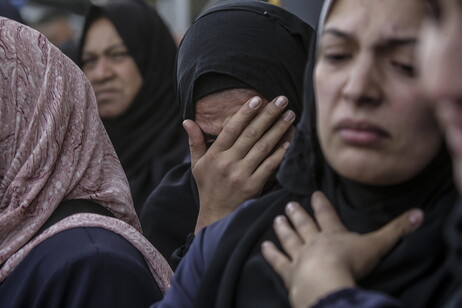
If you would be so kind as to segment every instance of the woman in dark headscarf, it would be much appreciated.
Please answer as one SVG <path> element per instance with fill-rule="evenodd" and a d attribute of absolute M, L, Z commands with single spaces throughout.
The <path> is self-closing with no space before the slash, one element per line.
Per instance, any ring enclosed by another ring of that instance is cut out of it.
<path fill-rule="evenodd" d="M 285 95 L 288 99 L 288 106 L 297 116 L 301 114 L 303 72 L 307 57 L 307 51 L 311 34 L 311 28 L 297 17 L 281 8 L 263 2 L 243 1 L 222 4 L 203 13 L 188 30 L 180 46 L 177 63 L 177 84 L 183 118 L 195 120 L 197 114 L 196 103 L 203 98 L 225 90 L 242 89 L 255 91 L 264 99 L 269 101 L 280 95 Z M 191 167 L 188 162 L 172 170 L 148 200 L 141 218 L 144 231 L 147 237 L 163 254 L 168 259 L 173 251 L 184 243 L 186 236 L 194 231 L 199 211 L 199 196 L 191 171 Z M 222 104 L 224 109 L 224 104 L 217 100 L 217 105 Z M 274 188 L 274 182 L 267 186 Z M 217 187 L 217 191 L 226 187 Z M 242 194 L 239 190 L 234 194 Z"/>
<path fill-rule="evenodd" d="M 354 287 L 359 272 L 363 274 L 371 269 L 370 264 L 375 264 L 375 256 L 368 253 L 377 254 L 380 249 L 387 253 L 387 243 L 383 240 L 372 242 L 372 234 L 362 238 L 337 227 L 338 232 L 327 234 L 322 229 L 311 232 L 304 232 L 306 241 L 298 247 L 307 246 L 297 252 L 300 232 L 290 234 L 290 227 L 282 232 L 286 241 L 293 241 L 294 245 L 290 250 L 296 253 L 289 253 L 292 261 L 285 262 L 286 256 L 271 253 L 271 245 L 265 247 L 264 251 L 269 260 L 283 276 L 291 272 L 296 276 L 291 279 L 284 279 L 290 291 L 293 307 L 307 307 L 311 300 L 323 297 L 314 307 L 351 308 L 409 307 L 381 293 Z M 462 27 L 462 2 L 455 0 L 444 1 L 426 0 L 428 14 L 419 38 L 420 46 L 420 57 L 419 61 L 421 88 L 428 98 L 436 103 L 435 108 L 452 154 L 454 175 L 460 195 L 462 188 L 462 172 L 461 165 L 462 151 L 460 135 L 461 131 L 460 121 L 462 114 L 459 107 L 462 96 L 462 43 L 459 39 L 459 34 Z M 462 205 L 459 199 L 445 227 L 445 238 L 449 251 L 447 271 L 447 280 L 460 281 L 462 277 L 461 266 L 461 233 Z M 326 243 L 326 239 L 340 236 L 354 240 L 356 245 L 366 245 L 367 253 L 358 254 L 358 250 L 351 249 L 352 240 L 336 246 L 327 245 L 323 251 L 332 255 L 338 262 L 333 266 L 313 250 L 311 239 L 321 239 L 314 245 Z M 462 294 L 460 286 L 446 303 L 437 307 L 462 307 Z M 291 216 L 300 222 L 304 220 L 305 228 L 309 223 L 309 218 L 303 219 L 304 213 L 296 211 Z M 310 285 L 323 284 L 323 288 L 310 288 Z M 305 290 L 304 295 L 300 292 L 295 296 L 295 289 Z M 321 268 L 321 272 L 312 271 L 312 266 Z M 325 271 L 327 263 L 332 266 Z M 390 232 L 399 231 L 399 227 Z M 363 266 L 350 266 L 354 264 Z M 322 234 L 327 235 L 321 238 Z"/>
<path fill-rule="evenodd" d="M 75 64 L 38 32 L 11 20 L 0 18 L 0 101 L 0 303 L 0 307 L 143 307 L 160 298 L 169 286 L 172 272 L 165 260 L 141 234 L 141 227 L 133 205 L 126 177 L 99 117 L 92 88 L 85 76 Z"/>
<path fill-rule="evenodd" d="M 446 277 L 447 249 L 442 239 L 442 229 L 457 197 L 451 174 L 451 163 L 431 106 L 418 89 L 414 68 L 414 50 L 424 10 L 424 5 L 417 0 L 403 2 L 398 0 L 384 1 L 337 0 L 318 35 L 320 40 L 306 75 L 306 108 L 292 147 L 278 176 L 283 189 L 265 196 L 199 233 L 176 273 L 178 281 L 172 284 L 180 289 L 184 273 L 191 272 L 200 277 L 200 290 L 193 294 L 196 307 L 289 307 L 287 292 L 281 280 L 264 260 L 260 252 L 260 245 L 267 239 L 279 244 L 272 228 L 274 217 L 284 214 L 284 208 L 289 201 L 298 201 L 308 212 L 312 213 L 310 198 L 315 189 L 323 191 L 335 207 L 346 227 L 354 232 L 367 233 L 379 228 L 408 209 L 416 207 L 424 211 L 425 220 L 418 230 L 404 238 L 379 264 L 371 273 L 358 281 L 360 286 L 390 294 L 400 299 L 409 307 L 438 307 L 458 283 Z M 203 261 L 202 255 L 207 255 L 208 270 L 194 268 Z M 313 78 L 316 95 L 316 105 L 312 88 Z"/>
<path fill-rule="evenodd" d="M 166 26 L 156 12 L 142 0 L 128 1 L 110 1 L 104 6 L 91 6 L 85 22 L 79 53 L 79 64 L 91 82 L 96 94 L 100 115 L 127 175 L 130 185 L 137 213 L 141 213 L 141 208 L 150 192 L 154 189 L 168 170 L 185 159 L 187 154 L 187 143 L 180 121 L 179 112 L 174 90 L 174 73 L 176 46 Z M 109 32 L 100 32 L 109 27 Z"/>

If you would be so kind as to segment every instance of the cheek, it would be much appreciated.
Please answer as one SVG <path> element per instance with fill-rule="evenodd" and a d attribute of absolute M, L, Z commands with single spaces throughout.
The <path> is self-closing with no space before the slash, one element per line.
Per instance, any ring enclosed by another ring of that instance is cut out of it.
<path fill-rule="evenodd" d="M 319 64 L 315 72 L 315 83 L 316 105 L 316 122 L 319 140 L 323 149 L 324 150 L 328 150 L 333 140 L 333 127 L 336 116 L 341 114 L 342 105 L 340 104 L 342 99 L 342 88 L 344 77 L 341 72 L 333 72 L 326 68 L 325 65 Z"/>
<path fill-rule="evenodd" d="M 120 71 L 121 77 L 122 75 L 125 80 L 125 91 L 129 97 L 128 99 L 131 101 L 135 99 L 135 98 L 142 86 L 143 82 L 143 81 L 142 77 L 137 68 L 133 66 L 134 64 L 129 67 L 128 67 Z"/>
<path fill-rule="evenodd" d="M 337 100 L 339 99 L 338 92 L 338 85 L 336 85 L 336 77 L 330 74 L 319 65 L 315 72 L 315 86 L 316 108 L 317 127 L 321 145 L 327 142 L 330 127 L 333 115 L 333 110 L 336 105 Z"/>

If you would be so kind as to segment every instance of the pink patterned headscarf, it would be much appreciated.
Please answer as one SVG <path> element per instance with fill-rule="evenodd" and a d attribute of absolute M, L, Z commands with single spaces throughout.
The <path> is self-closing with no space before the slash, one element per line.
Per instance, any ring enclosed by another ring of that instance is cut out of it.
<path fill-rule="evenodd" d="M 169 266 L 160 254 L 140 233 L 140 224 L 135 212 L 126 177 L 100 120 L 92 87 L 78 67 L 38 32 L 8 19 L 0 17 L 0 248 L 0 282 L 4 280 L 33 248 L 46 239 L 61 231 L 77 227 L 100 227 L 118 233 L 134 245 L 144 256 L 156 280 L 163 291 L 168 288 L 172 273 Z M 41 228 L 62 201 L 71 199 L 85 199 L 94 201 L 110 211 L 115 218 L 88 213 L 76 214 L 62 220 L 35 237 L 36 232 Z"/>

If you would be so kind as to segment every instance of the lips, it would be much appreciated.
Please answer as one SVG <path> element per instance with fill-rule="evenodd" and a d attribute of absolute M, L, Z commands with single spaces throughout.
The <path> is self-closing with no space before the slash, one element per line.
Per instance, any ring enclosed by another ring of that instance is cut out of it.
<path fill-rule="evenodd" d="M 374 145 L 382 141 L 382 140 L 390 138 L 391 136 L 387 131 L 379 126 L 370 123 L 365 121 L 357 121 L 348 119 L 342 121 L 336 126 L 336 130 L 339 134 L 341 139 L 345 142 L 349 144 L 361 146 L 369 146 Z"/>

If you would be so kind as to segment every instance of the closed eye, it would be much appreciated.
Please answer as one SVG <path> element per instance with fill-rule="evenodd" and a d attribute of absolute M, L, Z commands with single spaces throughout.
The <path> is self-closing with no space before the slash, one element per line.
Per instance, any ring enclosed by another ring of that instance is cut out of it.
<path fill-rule="evenodd" d="M 351 55 L 347 53 L 326 53 L 324 56 L 324 58 L 328 61 L 332 63 L 341 62 L 347 60 L 351 58 Z"/>
<path fill-rule="evenodd" d="M 216 140 L 219 137 L 216 135 L 210 134 L 203 131 L 202 131 L 205 141 L 207 149 L 208 148 L 210 148 Z"/>
<path fill-rule="evenodd" d="M 396 61 L 392 61 L 392 66 L 396 68 L 399 72 L 409 77 L 415 77 L 416 74 L 414 66 Z"/>

